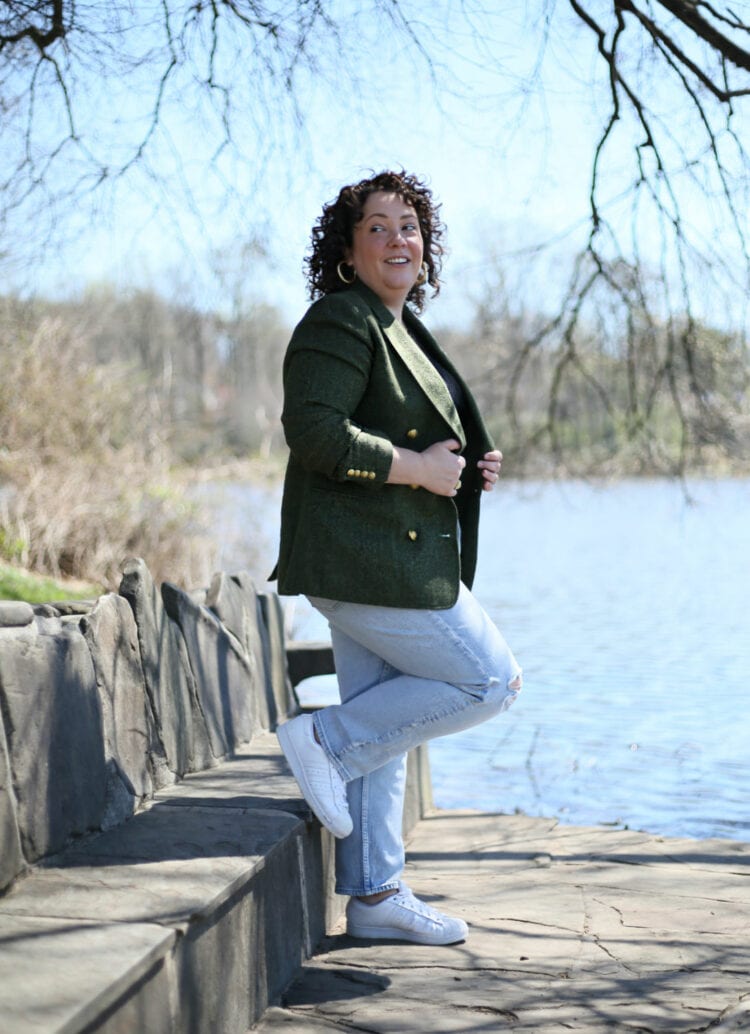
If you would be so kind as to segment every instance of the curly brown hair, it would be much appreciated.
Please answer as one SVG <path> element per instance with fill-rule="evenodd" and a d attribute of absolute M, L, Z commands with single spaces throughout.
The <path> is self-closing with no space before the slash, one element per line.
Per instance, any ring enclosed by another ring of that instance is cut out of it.
<path fill-rule="evenodd" d="M 444 251 L 442 240 L 445 228 L 439 217 L 440 206 L 433 201 L 432 192 L 420 178 L 402 171 L 385 171 L 342 188 L 335 200 L 325 205 L 321 215 L 313 227 L 310 250 L 304 261 L 310 299 L 314 300 L 324 295 L 347 289 L 337 273 L 337 266 L 345 259 L 346 251 L 352 247 L 354 226 L 362 219 L 365 202 L 370 195 L 377 192 L 394 193 L 414 209 L 418 218 L 424 249 L 423 259 L 428 271 L 426 282 L 414 285 L 406 298 L 418 313 L 423 309 L 425 297 L 425 283 L 433 287 L 433 297 L 439 293 L 440 287 L 439 277 Z"/>

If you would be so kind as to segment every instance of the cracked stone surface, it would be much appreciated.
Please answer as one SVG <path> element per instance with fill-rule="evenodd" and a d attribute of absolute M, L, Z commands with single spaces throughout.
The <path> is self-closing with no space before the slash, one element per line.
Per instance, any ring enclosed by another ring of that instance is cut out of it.
<path fill-rule="evenodd" d="M 750 845 L 733 841 L 673 839 L 625 830 L 560 826 L 553 820 L 452 811 L 435 813 L 419 825 L 409 845 L 406 879 L 415 892 L 435 906 L 465 918 L 471 927 L 466 943 L 437 947 L 348 939 L 340 922 L 287 990 L 279 1006 L 269 1009 L 254 1030 L 265 1034 L 346 1031 L 391 1034 L 459 1032 L 533 1031 L 537 1034 L 603 1030 L 678 1033 L 750 1031 Z"/>

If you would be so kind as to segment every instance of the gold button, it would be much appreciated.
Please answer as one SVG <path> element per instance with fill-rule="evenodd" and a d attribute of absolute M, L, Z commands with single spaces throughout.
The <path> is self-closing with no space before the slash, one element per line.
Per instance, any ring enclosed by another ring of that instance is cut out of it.
<path fill-rule="evenodd" d="M 408 532 L 408 536 L 411 541 L 416 541 L 418 537 L 418 534 L 416 530 L 412 529 L 411 528 Z"/>
<path fill-rule="evenodd" d="M 360 476 L 361 478 L 361 472 L 359 469 L 355 469 L 354 472 L 354 476 L 359 478 Z"/>
<path fill-rule="evenodd" d="M 417 437 L 418 433 L 417 429 L 412 428 L 407 431 L 407 437 L 411 439 L 413 439 Z"/>
<path fill-rule="evenodd" d="M 411 484 L 410 486 L 412 490 L 417 490 L 419 487 L 419 485 L 417 484 Z"/>
<path fill-rule="evenodd" d="M 372 480 L 376 478 L 376 472 L 372 471 L 371 470 L 368 474 L 368 478 Z"/>
<path fill-rule="evenodd" d="M 353 477 L 355 474 L 354 470 L 351 468 L 347 470 L 347 476 L 349 477 Z"/>

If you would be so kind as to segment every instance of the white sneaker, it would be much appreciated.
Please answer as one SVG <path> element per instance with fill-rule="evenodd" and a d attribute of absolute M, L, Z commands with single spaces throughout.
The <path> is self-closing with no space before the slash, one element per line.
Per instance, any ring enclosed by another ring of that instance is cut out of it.
<path fill-rule="evenodd" d="M 323 826 L 338 838 L 345 838 L 352 832 L 353 826 L 346 795 L 345 783 L 314 736 L 312 715 L 303 714 L 285 723 L 277 729 L 277 736 L 285 756 L 308 804 Z"/>
<path fill-rule="evenodd" d="M 353 897 L 347 905 L 347 933 L 353 937 L 372 939 L 399 939 L 421 944 L 444 945 L 464 940 L 468 934 L 468 926 L 463 920 L 445 915 L 418 899 L 404 883 L 400 883 L 398 892 L 376 904 L 367 904 Z"/>

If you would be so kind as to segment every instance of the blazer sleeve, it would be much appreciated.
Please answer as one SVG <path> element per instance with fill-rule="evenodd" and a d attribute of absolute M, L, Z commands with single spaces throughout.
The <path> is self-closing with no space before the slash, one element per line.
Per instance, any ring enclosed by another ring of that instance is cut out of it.
<path fill-rule="evenodd" d="M 353 481 L 365 486 L 379 487 L 386 482 L 392 464 L 393 448 L 391 441 L 382 431 L 361 426 L 355 419 L 357 408 L 369 386 L 375 348 L 367 317 L 342 298 L 333 294 L 322 299 L 310 309 L 293 334 L 284 363 L 284 401 L 282 420 L 286 441 L 294 458 L 305 468 L 337 481 Z"/>

